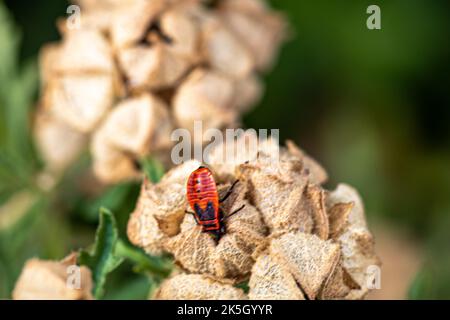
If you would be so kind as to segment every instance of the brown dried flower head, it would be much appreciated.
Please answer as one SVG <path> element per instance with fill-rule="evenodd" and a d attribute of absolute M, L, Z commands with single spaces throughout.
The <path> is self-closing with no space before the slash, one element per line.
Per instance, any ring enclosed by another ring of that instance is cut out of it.
<path fill-rule="evenodd" d="M 75 0 L 81 8 L 81 20 L 74 26 L 63 19 L 58 24 L 63 40 L 44 46 L 40 54 L 41 96 L 37 118 L 46 117 L 46 121 L 37 120 L 39 147 L 50 171 L 59 171 L 69 165 L 81 144 L 77 136 L 87 137 L 86 142 L 90 142 L 95 175 L 104 183 L 113 183 L 139 176 L 134 164 L 142 156 L 164 154 L 170 143 L 170 131 L 178 127 L 192 129 L 194 120 L 203 120 L 204 129 L 236 127 L 242 114 L 256 104 L 262 94 L 262 84 L 259 78 L 260 72 L 267 70 L 274 61 L 279 47 L 284 38 L 285 25 L 284 18 L 264 4 L 264 0 L 247 0 L 243 1 L 221 0 L 211 7 L 201 0 Z M 63 157 L 57 149 L 60 142 L 55 136 L 55 130 L 71 137 L 63 144 L 69 156 Z"/>
<path fill-rule="evenodd" d="M 186 181 L 191 172 L 201 164 L 196 161 L 189 161 L 169 171 L 157 185 L 145 181 L 135 210 L 129 219 L 128 232 L 130 240 L 136 245 L 153 254 L 169 252 L 185 274 L 176 276 L 164 282 L 156 297 L 164 299 L 190 298 L 214 298 L 216 290 L 234 294 L 236 288 L 230 291 L 224 289 L 224 284 L 235 284 L 249 280 L 249 292 L 244 296 L 253 299 L 362 299 L 369 291 L 366 274 L 368 266 L 380 264 L 373 250 L 373 239 L 367 227 L 361 200 L 355 190 L 345 185 L 339 185 L 335 191 L 327 191 L 321 186 L 327 176 L 323 168 L 291 142 L 285 147 L 280 147 L 271 139 L 251 151 L 240 149 L 239 157 L 220 162 L 228 147 L 222 144 L 211 151 L 208 164 L 215 175 L 220 194 L 226 191 L 235 180 L 239 180 L 231 195 L 222 205 L 225 215 L 245 204 L 244 210 L 226 220 L 226 233 L 217 244 L 210 235 L 202 232 L 192 216 L 184 213 L 188 207 L 186 196 Z M 240 139 L 258 139 L 251 131 L 247 131 Z M 215 287 L 211 295 L 202 293 L 209 287 Z M 184 289 L 178 294 L 175 289 L 179 284 Z M 193 284 L 182 286 L 184 280 Z M 272 156 L 279 152 L 278 161 Z M 192 279 L 199 279 L 198 287 Z"/>

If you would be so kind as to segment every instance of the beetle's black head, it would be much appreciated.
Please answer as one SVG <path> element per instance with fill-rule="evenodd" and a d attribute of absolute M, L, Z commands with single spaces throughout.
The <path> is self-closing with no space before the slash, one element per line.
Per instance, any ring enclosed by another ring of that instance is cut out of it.
<path fill-rule="evenodd" d="M 225 227 L 223 224 L 220 229 L 216 230 L 213 230 L 209 231 L 209 232 L 215 241 L 217 245 L 218 243 L 221 238 L 225 233 Z"/>

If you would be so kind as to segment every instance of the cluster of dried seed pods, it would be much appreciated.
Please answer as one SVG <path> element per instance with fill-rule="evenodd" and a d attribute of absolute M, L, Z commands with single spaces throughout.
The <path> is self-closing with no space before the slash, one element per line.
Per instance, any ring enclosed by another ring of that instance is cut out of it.
<path fill-rule="evenodd" d="M 90 144 L 95 175 L 106 184 L 137 177 L 136 160 L 147 154 L 166 154 L 171 145 L 170 132 L 177 127 L 192 129 L 194 120 L 203 120 L 203 129 L 235 127 L 239 122 L 241 115 L 256 103 L 263 93 L 259 74 L 270 67 L 284 38 L 285 22 L 282 16 L 269 8 L 263 0 L 215 0 L 213 6 L 202 0 L 75 0 L 81 9 L 81 18 L 77 25 L 62 19 L 58 24 L 63 41 L 44 46 L 40 55 L 41 87 L 42 91 L 35 129 L 37 143 L 50 172 L 61 172 Z"/>
<path fill-rule="evenodd" d="M 221 161 L 226 146 L 219 146 L 212 150 L 209 164 L 219 183 L 219 193 L 225 191 L 234 180 L 240 179 L 232 194 L 223 205 L 224 212 L 231 212 L 245 204 L 243 210 L 226 221 L 227 232 L 217 244 L 207 233 L 202 233 L 191 215 L 184 214 L 188 204 L 185 196 L 187 179 L 190 173 L 200 165 L 197 161 L 189 161 L 169 171 L 158 185 L 145 181 L 135 210 L 130 217 L 127 234 L 134 244 L 153 254 L 164 252 L 172 254 L 180 270 L 163 283 L 154 298 L 167 299 L 214 299 L 218 297 L 264 299 L 362 299 L 370 290 L 367 274 L 368 267 L 380 264 L 375 254 L 372 236 L 366 225 L 362 202 L 357 192 L 349 186 L 342 184 L 333 191 L 327 191 L 322 186 L 328 176 L 321 166 L 289 141 L 286 147 L 280 147 L 271 140 L 259 145 L 257 150 L 240 150 L 239 160 Z M 249 281 L 249 292 L 245 293 L 234 286 L 244 281 Z M 258 139 L 248 132 L 240 139 Z"/>

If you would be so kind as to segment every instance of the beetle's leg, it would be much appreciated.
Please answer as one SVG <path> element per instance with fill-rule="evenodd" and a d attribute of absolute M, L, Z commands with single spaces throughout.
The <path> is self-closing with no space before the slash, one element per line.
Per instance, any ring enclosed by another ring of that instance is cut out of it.
<path fill-rule="evenodd" d="M 223 221 L 229 218 L 240 211 L 246 206 L 244 205 L 241 206 L 241 207 L 237 209 L 233 212 L 226 216 L 222 218 L 222 222 Z"/>
<path fill-rule="evenodd" d="M 193 212 L 191 212 L 187 210 L 185 210 L 185 213 L 190 214 L 193 216 L 195 221 L 197 225 L 200 225 L 200 223 L 197 218 L 196 214 Z"/>
<path fill-rule="evenodd" d="M 222 199 L 221 198 L 219 202 L 224 202 L 231 194 L 233 190 L 233 189 L 235 186 L 239 181 L 240 180 L 236 180 L 231 186 L 228 190 L 224 197 Z"/>

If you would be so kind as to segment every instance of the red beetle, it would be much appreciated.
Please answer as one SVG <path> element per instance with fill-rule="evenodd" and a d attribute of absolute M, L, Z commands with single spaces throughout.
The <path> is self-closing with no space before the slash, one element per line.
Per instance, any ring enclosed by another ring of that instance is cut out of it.
<path fill-rule="evenodd" d="M 211 171 L 207 167 L 201 166 L 199 168 L 192 172 L 187 181 L 187 198 L 190 206 L 194 212 L 185 211 L 186 213 L 193 214 L 197 224 L 201 226 L 203 232 L 210 233 L 217 242 L 219 241 L 222 236 L 226 231 L 224 223 L 225 220 L 244 208 L 244 205 L 228 215 L 229 216 L 224 216 L 219 204 L 226 200 L 230 195 L 238 180 L 234 182 L 223 198 L 219 200 L 219 196 L 214 178 Z"/>

